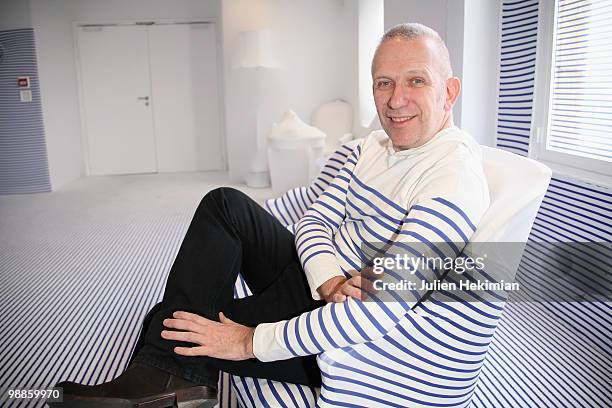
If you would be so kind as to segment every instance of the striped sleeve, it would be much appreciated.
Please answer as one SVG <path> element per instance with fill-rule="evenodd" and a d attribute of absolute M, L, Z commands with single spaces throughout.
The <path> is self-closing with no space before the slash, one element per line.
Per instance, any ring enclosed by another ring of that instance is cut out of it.
<path fill-rule="evenodd" d="M 346 198 L 348 186 L 361 151 L 361 145 L 357 145 L 327 188 L 323 191 L 297 224 L 295 230 L 295 239 L 297 251 L 314 299 L 321 299 L 316 289 L 324 282 L 335 276 L 344 276 L 337 260 L 333 241 L 333 237 L 344 220 L 346 213 Z"/>
<path fill-rule="evenodd" d="M 257 358 L 262 361 L 271 361 L 313 354 L 318 354 L 330 349 L 339 348 L 370 341 L 384 336 L 418 301 L 427 292 L 419 289 L 421 285 L 417 281 L 416 290 L 411 292 L 409 296 L 402 296 L 393 301 L 377 301 L 373 299 L 361 301 L 350 298 L 342 303 L 329 303 L 322 307 L 285 321 L 260 324 L 255 330 L 253 349 Z M 401 246 L 407 251 L 420 249 L 434 243 L 449 243 L 443 250 L 446 256 L 456 257 L 474 232 L 484 210 L 482 205 L 468 206 L 457 201 L 442 197 L 425 199 L 412 206 L 404 218 L 393 243 L 394 247 Z M 414 275 L 416 280 L 430 282 L 437 278 L 439 272 L 429 269 L 418 269 Z"/>

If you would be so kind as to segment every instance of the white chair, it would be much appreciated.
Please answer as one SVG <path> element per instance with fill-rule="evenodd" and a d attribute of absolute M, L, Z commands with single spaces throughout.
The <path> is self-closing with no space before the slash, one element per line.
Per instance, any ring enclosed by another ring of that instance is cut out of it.
<path fill-rule="evenodd" d="M 499 303 L 476 302 L 441 305 L 434 295 L 409 312 L 399 324 L 385 336 L 372 342 L 327 352 L 319 355 L 318 360 L 323 373 L 323 386 L 320 391 L 300 386 L 250 378 L 224 376 L 224 387 L 230 384 L 241 406 L 278 406 L 301 407 L 314 406 L 317 397 L 316 406 L 385 407 L 427 406 L 462 407 L 469 406 L 488 348 L 504 305 Z M 535 161 L 494 148 L 483 147 L 484 171 L 489 185 L 491 204 L 472 238 L 472 243 L 493 242 L 526 242 L 551 176 L 550 169 Z M 286 223 L 294 222 L 300 215 L 289 211 L 300 199 L 302 205 L 310 205 L 313 195 L 330 182 L 330 167 L 325 166 L 325 177 L 318 178 L 310 187 L 293 190 L 266 203 L 267 210 Z M 244 282 L 239 279 L 236 287 L 239 294 L 246 295 Z M 509 268 L 516 271 L 517 263 Z"/>
<path fill-rule="evenodd" d="M 290 189 L 303 185 L 307 185 L 316 177 L 320 170 L 320 162 L 323 157 L 326 135 L 321 130 L 302 121 L 294 111 L 290 110 L 283 114 L 281 121 L 273 124 L 268 137 L 268 161 L 273 191 L 277 194 L 281 194 Z"/>
<path fill-rule="evenodd" d="M 491 200 L 491 204 L 480 224 L 471 241 L 523 242 L 527 240 L 534 220 L 551 178 L 551 170 L 546 166 L 536 161 L 496 148 L 482 146 L 483 154 L 483 165 L 489 188 Z"/>
<path fill-rule="evenodd" d="M 352 129 L 353 125 L 353 111 L 351 105 L 345 101 L 338 99 L 333 101 L 325 103 L 316 109 L 313 114 L 311 120 L 311 124 L 321 130 L 326 134 L 325 145 L 325 153 L 329 155 L 333 153 L 343 145 L 353 139 Z"/>

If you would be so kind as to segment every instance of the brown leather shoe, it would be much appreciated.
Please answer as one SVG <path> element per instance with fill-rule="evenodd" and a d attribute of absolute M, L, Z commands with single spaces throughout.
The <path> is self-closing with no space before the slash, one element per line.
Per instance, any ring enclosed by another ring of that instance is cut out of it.
<path fill-rule="evenodd" d="M 159 408 L 176 407 L 180 408 L 205 407 L 213 407 L 217 400 L 217 391 L 211 387 L 195 384 L 176 376 L 170 374 L 156 368 L 137 363 L 133 363 L 123 374 L 112 381 L 98 385 L 90 386 L 64 381 L 55 386 L 63 388 L 63 402 L 47 402 L 52 407 L 74 408 L 79 407 L 118 407 Z"/>

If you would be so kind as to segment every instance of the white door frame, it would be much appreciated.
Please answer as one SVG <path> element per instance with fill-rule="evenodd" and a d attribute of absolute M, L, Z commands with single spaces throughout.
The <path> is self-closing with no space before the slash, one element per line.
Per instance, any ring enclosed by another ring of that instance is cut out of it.
<path fill-rule="evenodd" d="M 218 93 L 217 97 L 219 106 L 219 123 L 220 135 L 222 147 L 221 151 L 222 157 L 223 169 L 227 170 L 228 166 L 226 133 L 225 128 L 225 103 L 224 99 L 225 89 L 223 77 L 223 64 L 222 29 L 217 22 L 217 18 L 206 18 L 174 19 L 148 19 L 126 20 L 98 20 L 76 21 L 72 22 L 73 32 L 73 38 L 74 60 L 77 79 L 82 150 L 85 166 L 85 173 L 87 176 L 91 175 L 90 159 L 89 154 L 89 141 L 87 133 L 84 91 L 78 43 L 78 30 L 85 26 L 115 26 L 126 25 L 171 24 L 214 23 L 216 32 L 217 66 Z"/>

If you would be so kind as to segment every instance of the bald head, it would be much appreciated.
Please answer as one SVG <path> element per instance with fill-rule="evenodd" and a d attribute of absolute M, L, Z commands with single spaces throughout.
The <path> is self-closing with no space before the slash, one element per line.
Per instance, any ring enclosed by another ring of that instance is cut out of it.
<path fill-rule="evenodd" d="M 404 150 L 419 147 L 431 140 L 440 130 L 453 126 L 452 109 L 460 93 L 461 88 L 460 79 L 453 77 L 447 49 L 438 34 L 429 28 L 419 24 L 402 24 L 391 29 L 383 37 L 377 48 L 372 64 L 373 95 L 381 125 L 389 137 L 395 150 Z"/>
<path fill-rule="evenodd" d="M 386 32 L 381 39 L 377 47 L 372 63 L 372 71 L 378 50 L 383 43 L 393 39 L 397 39 L 414 40 L 424 38 L 430 39 L 436 48 L 438 59 L 438 72 L 443 81 L 453 76 L 448 49 L 439 34 L 434 30 L 422 24 L 416 23 L 403 23 L 393 27 Z"/>

